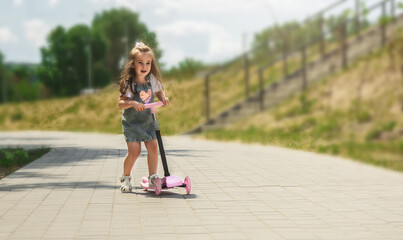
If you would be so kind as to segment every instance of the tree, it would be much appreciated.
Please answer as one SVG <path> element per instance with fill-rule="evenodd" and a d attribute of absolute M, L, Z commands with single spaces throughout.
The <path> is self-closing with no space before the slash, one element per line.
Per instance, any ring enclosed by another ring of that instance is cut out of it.
<path fill-rule="evenodd" d="M 188 78 L 192 77 L 199 71 L 205 67 L 205 65 L 200 61 L 189 58 L 187 58 L 180 62 L 179 62 L 177 67 L 173 67 L 169 70 L 163 74 L 167 77 L 176 77 L 180 79 L 178 80 L 182 80 L 182 78 Z"/>
<path fill-rule="evenodd" d="M 301 23 L 295 21 L 291 21 L 280 24 L 274 26 L 270 26 L 259 33 L 255 34 L 252 47 L 255 51 L 253 53 L 254 58 L 260 59 L 264 58 L 268 58 L 269 60 L 276 59 L 277 56 L 285 53 L 283 52 L 291 52 L 296 51 L 306 44 L 318 38 L 322 33 L 320 26 L 327 32 L 332 30 L 330 39 L 323 39 L 327 41 L 335 41 L 336 39 L 334 32 L 337 26 L 338 26 L 348 19 L 353 14 L 349 9 L 340 14 L 328 17 L 324 19 L 319 16 L 312 17 Z M 366 18 L 366 9 L 364 5 L 360 7 L 362 11 L 361 16 L 361 27 L 365 28 L 368 24 Z M 347 34 L 351 35 L 354 33 L 355 29 L 351 27 L 347 29 Z"/>
<path fill-rule="evenodd" d="M 95 74 L 97 78 L 93 81 L 98 87 L 106 84 L 109 80 L 108 78 L 109 74 L 100 63 L 105 56 L 107 44 L 101 33 L 91 30 L 87 25 L 82 25 L 76 25 L 67 30 L 60 26 L 55 28 L 48 37 L 48 46 L 41 48 L 42 62 L 37 71 L 41 80 L 51 91 L 52 95 L 63 96 L 69 96 L 78 94 L 81 89 L 88 87 L 88 71 L 95 72 L 102 71 L 104 75 Z"/>
<path fill-rule="evenodd" d="M 1 101 L 5 102 L 6 100 L 6 94 L 7 96 L 6 90 L 7 92 L 5 81 L 6 81 L 5 76 L 5 68 L 3 63 L 4 59 L 4 57 L 2 53 L 0 51 L 0 79 L 2 80 L 0 85 L 2 90 L 1 92 L 0 90 Z"/>
<path fill-rule="evenodd" d="M 36 100 L 40 98 L 40 92 L 41 86 L 40 82 L 36 80 L 34 67 L 30 67 L 26 65 L 16 65 L 11 71 L 11 83 L 9 87 L 10 95 L 10 100 L 19 102 L 24 101 Z"/>
<path fill-rule="evenodd" d="M 98 32 L 104 35 L 108 46 L 106 56 L 103 62 L 107 68 L 111 73 L 113 77 L 117 79 L 120 74 L 120 69 L 121 61 L 125 59 L 131 49 L 134 45 L 136 41 L 142 41 L 153 49 L 157 59 L 161 58 L 162 52 L 158 47 L 158 44 L 155 33 L 147 31 L 148 29 L 144 23 L 140 22 L 139 18 L 139 14 L 133 12 L 125 8 L 116 9 L 108 10 L 96 15 L 92 23 L 93 29 Z"/>

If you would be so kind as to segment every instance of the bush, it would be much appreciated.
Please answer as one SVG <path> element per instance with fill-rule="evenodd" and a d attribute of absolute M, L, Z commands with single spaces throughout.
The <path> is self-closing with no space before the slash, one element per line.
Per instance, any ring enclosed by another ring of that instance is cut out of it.
<path fill-rule="evenodd" d="M 12 121 L 19 121 L 23 119 L 23 113 L 20 111 L 16 111 L 18 112 L 15 112 L 10 116 Z"/>
<path fill-rule="evenodd" d="M 315 127 L 312 132 L 314 134 L 315 138 L 327 139 L 331 139 L 333 137 L 338 133 L 340 128 L 340 124 L 337 119 L 336 117 L 329 117 Z"/>
<path fill-rule="evenodd" d="M 395 121 L 392 121 L 382 124 L 382 127 L 381 125 L 382 130 L 387 131 L 391 131 L 395 128 L 396 124 L 396 122 Z"/>
<path fill-rule="evenodd" d="M 382 132 L 386 132 L 391 131 L 395 128 L 396 124 L 396 122 L 394 121 L 389 121 L 391 122 L 384 123 L 380 125 L 381 126 L 374 129 L 372 129 L 366 136 L 366 140 L 368 141 L 377 139 L 381 136 Z"/>
<path fill-rule="evenodd" d="M 359 123 L 363 123 L 368 122 L 371 120 L 371 114 L 369 112 L 365 111 L 360 111 L 357 115 L 357 120 Z"/>
<path fill-rule="evenodd" d="M 4 149 L 0 150 L 0 166 L 3 167 L 10 167 L 14 165 L 21 165 L 25 163 L 29 156 L 27 151 L 26 151 L 22 149 Z"/>
<path fill-rule="evenodd" d="M 26 150 L 19 148 L 8 148 L 6 149 L 0 149 L 0 179 L 5 176 L 11 173 L 17 169 L 29 163 L 45 154 L 51 150 L 48 148 L 42 148 L 36 149 Z"/>
<path fill-rule="evenodd" d="M 171 77 L 178 78 L 178 80 L 181 80 L 194 77 L 196 73 L 206 67 L 205 66 L 201 61 L 200 61 L 189 58 L 186 58 L 186 59 L 180 62 L 179 62 L 177 67 L 173 67 L 169 70 L 164 72 L 164 76 L 167 77 Z"/>
<path fill-rule="evenodd" d="M 366 136 L 366 140 L 368 141 L 372 140 L 377 139 L 380 137 L 382 131 L 379 129 L 374 129 L 369 132 L 368 133 Z"/>
<path fill-rule="evenodd" d="M 323 146 L 319 146 L 318 148 L 318 152 L 323 153 L 329 153 L 333 155 L 338 155 L 340 153 L 340 149 L 338 145 L 334 144 L 329 144 L 331 145 Z"/>

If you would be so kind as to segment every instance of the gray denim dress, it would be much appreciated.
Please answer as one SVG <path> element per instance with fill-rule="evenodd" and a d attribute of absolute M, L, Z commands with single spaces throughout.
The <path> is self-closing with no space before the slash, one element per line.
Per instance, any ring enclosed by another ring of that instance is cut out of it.
<path fill-rule="evenodd" d="M 150 109 L 145 109 L 147 110 L 137 112 L 133 107 L 128 109 L 124 109 L 122 115 L 122 126 L 123 132 L 126 142 L 137 142 L 148 141 L 156 139 L 155 128 Z M 145 104 L 148 103 L 152 103 L 154 100 L 154 96 L 150 81 L 147 79 L 148 83 L 144 84 L 136 84 L 135 86 L 137 93 L 133 96 L 132 100 Z"/>

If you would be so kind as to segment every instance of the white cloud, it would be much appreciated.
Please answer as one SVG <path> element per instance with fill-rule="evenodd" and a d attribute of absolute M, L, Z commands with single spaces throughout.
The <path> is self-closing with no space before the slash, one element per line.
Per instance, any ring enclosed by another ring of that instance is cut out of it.
<path fill-rule="evenodd" d="M 15 6 L 20 6 L 23 2 L 23 0 L 13 0 L 14 7 Z"/>
<path fill-rule="evenodd" d="M 168 12 L 168 10 L 164 8 L 157 8 L 154 10 L 154 14 L 158 16 L 167 16 Z"/>
<path fill-rule="evenodd" d="M 220 12 L 243 11 L 247 11 L 255 9 L 261 7 L 262 3 L 263 2 L 257 1 L 233 0 L 219 0 L 221 1 L 213 0 L 177 0 L 173 1 L 163 0 L 154 0 L 155 4 L 166 11 L 171 12 L 169 11 L 184 12 L 198 12 L 209 13 L 207 12 L 215 13 Z"/>
<path fill-rule="evenodd" d="M 135 10 L 137 5 L 138 5 L 138 0 L 91 0 L 91 2 L 97 5 L 111 4 L 115 6 L 116 7 L 125 7 L 129 8 L 133 10 Z"/>
<path fill-rule="evenodd" d="M 0 43 L 4 43 L 17 42 L 17 37 L 13 34 L 11 32 L 8 28 L 4 27 L 1 27 L 0 30 Z"/>
<path fill-rule="evenodd" d="M 131 0 L 113 0 L 111 1 L 115 6 L 120 7 L 125 7 L 129 8 L 133 10 L 135 9 L 135 1 Z"/>
<path fill-rule="evenodd" d="M 240 52 L 241 48 L 237 42 L 233 41 L 232 37 L 221 27 L 211 23 L 206 23 L 190 21 L 178 21 L 173 23 L 157 27 L 156 31 L 161 44 L 162 49 L 164 49 L 164 59 L 169 59 L 169 63 L 176 63 L 186 57 L 191 56 L 196 59 L 208 62 L 218 62 L 233 56 Z"/>
<path fill-rule="evenodd" d="M 159 16 L 164 15 L 175 13 L 212 13 L 226 12 L 237 11 L 249 11 L 258 8 L 262 6 L 262 2 L 258 1 L 232 0 L 163 0 L 94 0 L 89 0 L 95 4 L 112 4 L 116 6 L 124 6 L 134 10 L 142 9 L 147 8 L 154 9 L 154 13 Z"/>
<path fill-rule="evenodd" d="M 50 27 L 43 21 L 39 19 L 32 19 L 34 20 L 25 21 L 24 25 L 26 38 L 27 38 L 27 41 L 31 42 L 33 46 L 39 47 L 45 45 L 46 41 L 47 34 L 49 33 L 50 29 Z"/>
<path fill-rule="evenodd" d="M 49 0 L 49 5 L 53 7 L 54 6 L 58 4 L 59 2 L 59 0 Z"/>
<path fill-rule="evenodd" d="M 111 0 L 91 0 L 92 3 L 97 4 L 101 4 L 111 2 Z"/>

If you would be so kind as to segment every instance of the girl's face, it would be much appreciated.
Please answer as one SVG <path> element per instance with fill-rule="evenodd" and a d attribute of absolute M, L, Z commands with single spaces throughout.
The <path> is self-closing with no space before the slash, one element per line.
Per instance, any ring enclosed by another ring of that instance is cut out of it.
<path fill-rule="evenodd" d="M 151 68 L 152 58 L 151 54 L 147 53 L 140 53 L 135 57 L 134 66 L 134 67 L 136 74 L 137 77 L 143 78 L 150 72 Z"/>

